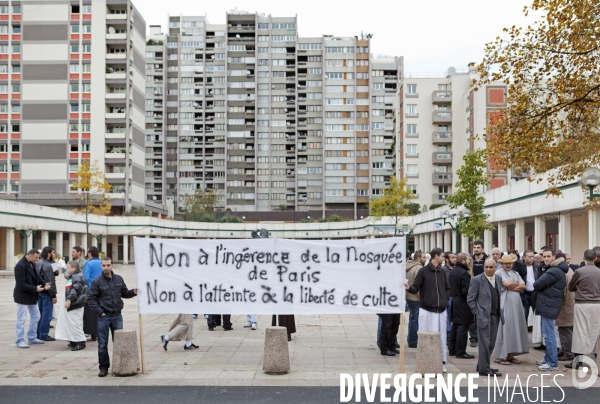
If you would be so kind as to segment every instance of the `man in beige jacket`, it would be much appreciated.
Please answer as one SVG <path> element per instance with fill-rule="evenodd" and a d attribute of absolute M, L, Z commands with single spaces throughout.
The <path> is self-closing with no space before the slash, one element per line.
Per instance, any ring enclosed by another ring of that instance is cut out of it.
<path fill-rule="evenodd" d="M 406 293 L 406 303 L 410 313 L 409 316 L 408 333 L 407 340 L 409 348 L 416 348 L 418 343 L 419 316 L 420 302 L 419 293 L 415 294 Z M 412 286 L 419 271 L 424 265 L 426 261 L 425 253 L 418 251 L 414 253 L 414 259 L 406 264 L 406 277 L 408 281 L 408 285 Z"/>
<path fill-rule="evenodd" d="M 563 302 L 559 316 L 556 320 L 555 324 L 558 329 L 559 337 L 561 345 L 558 358 L 559 361 L 573 361 L 575 355 L 571 352 L 573 336 L 573 323 L 575 300 L 575 292 L 569 291 L 568 286 L 574 274 L 573 270 L 570 267 L 566 275 L 566 285 L 563 296 Z M 559 258 L 560 254 L 565 255 L 559 252 L 555 257 Z"/>

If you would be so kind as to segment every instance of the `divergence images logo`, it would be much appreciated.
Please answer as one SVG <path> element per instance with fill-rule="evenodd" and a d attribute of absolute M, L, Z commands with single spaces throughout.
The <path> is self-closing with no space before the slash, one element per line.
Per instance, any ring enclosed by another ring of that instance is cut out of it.
<path fill-rule="evenodd" d="M 572 378 L 573 386 L 579 389 L 586 389 L 590 387 L 595 383 L 598 378 L 598 368 L 593 360 L 584 355 L 580 355 L 575 358 L 574 363 L 582 362 L 582 366 L 577 370 L 572 373 Z M 584 380 L 584 379 L 589 376 L 588 380 Z"/>

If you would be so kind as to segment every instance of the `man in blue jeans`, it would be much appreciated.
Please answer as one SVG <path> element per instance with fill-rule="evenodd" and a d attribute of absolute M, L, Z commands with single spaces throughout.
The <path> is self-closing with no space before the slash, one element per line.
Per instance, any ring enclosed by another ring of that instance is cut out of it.
<path fill-rule="evenodd" d="M 414 294 L 406 293 L 406 304 L 409 312 L 409 319 L 407 341 L 409 348 L 416 348 L 418 343 L 419 318 L 420 302 L 419 294 Z M 420 251 L 415 252 L 413 261 L 407 262 L 406 269 L 406 276 L 409 286 L 412 286 L 419 271 L 422 268 L 426 261 L 426 256 Z"/>
<path fill-rule="evenodd" d="M 38 296 L 38 305 L 40 314 L 40 318 L 37 329 L 37 338 L 42 341 L 55 341 L 55 339 L 49 335 L 50 325 L 53 315 L 53 306 L 57 301 L 57 292 L 54 269 L 52 266 L 55 256 L 55 249 L 50 246 L 45 246 L 41 252 L 41 259 L 36 262 L 36 269 L 43 283 L 50 284 L 50 288 L 39 293 Z"/>
<path fill-rule="evenodd" d="M 564 291 L 566 286 L 566 274 L 569 268 L 565 261 L 563 253 L 560 257 L 555 256 L 554 251 L 550 248 L 544 248 L 542 254 L 544 265 L 543 274 L 537 279 L 533 285 L 536 295 L 537 293 L 535 314 L 541 316 L 541 328 L 546 347 L 546 353 L 544 359 L 536 362 L 540 371 L 558 371 L 558 360 L 557 345 L 555 331 L 555 320 L 559 315 L 562 307 Z"/>
<path fill-rule="evenodd" d="M 90 307 L 98 316 L 98 335 L 99 377 L 106 377 L 110 365 L 110 361 L 107 347 L 109 330 L 114 340 L 114 331 L 123 328 L 123 319 L 121 313 L 124 306 L 122 298 L 132 298 L 137 295 L 137 288 L 128 290 L 122 277 L 113 273 L 113 266 L 111 258 L 107 257 L 102 260 L 102 275 L 97 277 L 92 283 L 88 297 L 88 302 Z"/>

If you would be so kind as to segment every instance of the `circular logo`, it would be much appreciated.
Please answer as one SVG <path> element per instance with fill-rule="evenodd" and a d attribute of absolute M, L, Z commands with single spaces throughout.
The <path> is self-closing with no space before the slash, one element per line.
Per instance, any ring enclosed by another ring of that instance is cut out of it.
<path fill-rule="evenodd" d="M 579 389 L 586 389 L 590 387 L 595 383 L 598 378 L 598 368 L 595 362 L 591 359 L 583 355 L 579 355 L 574 359 L 573 364 L 581 363 L 580 368 L 572 372 L 572 378 L 573 386 Z"/>

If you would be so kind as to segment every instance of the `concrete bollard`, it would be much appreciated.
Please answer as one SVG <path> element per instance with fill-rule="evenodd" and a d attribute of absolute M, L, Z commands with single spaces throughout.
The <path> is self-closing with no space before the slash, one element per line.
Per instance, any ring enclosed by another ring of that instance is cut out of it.
<path fill-rule="evenodd" d="M 287 327 L 271 326 L 266 328 L 265 335 L 265 339 L 263 363 L 263 370 L 268 374 L 278 375 L 288 373 L 290 370 L 290 362 L 287 335 Z"/>
<path fill-rule="evenodd" d="M 418 332 L 418 344 L 416 362 L 415 373 L 420 374 L 424 377 L 426 373 L 440 374 L 443 373 L 440 334 L 439 332 Z"/>
<path fill-rule="evenodd" d="M 114 335 L 112 363 L 112 374 L 115 376 L 129 376 L 137 374 L 139 370 L 139 357 L 137 341 L 137 334 L 135 330 L 115 330 Z"/>

